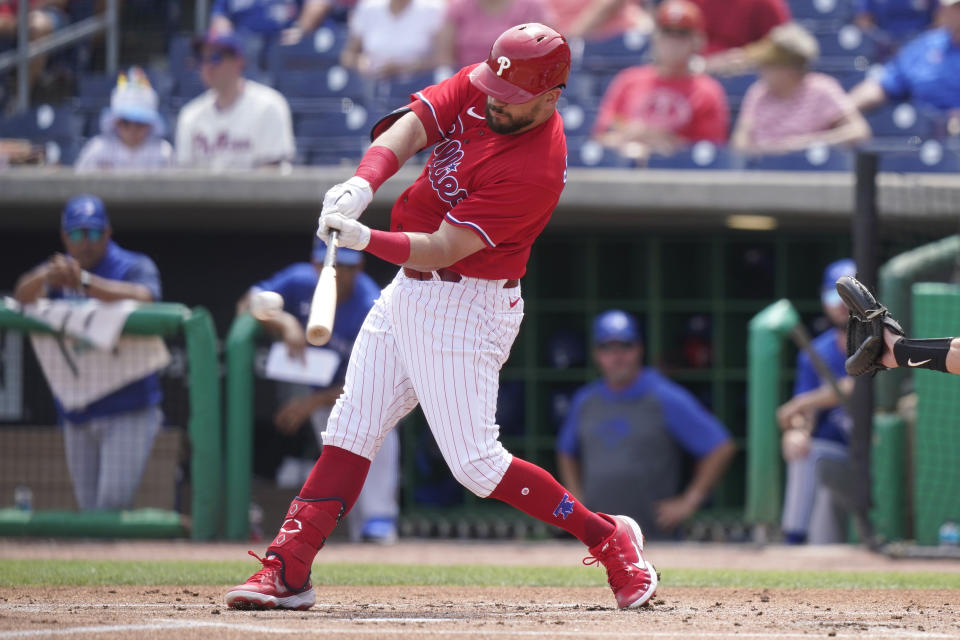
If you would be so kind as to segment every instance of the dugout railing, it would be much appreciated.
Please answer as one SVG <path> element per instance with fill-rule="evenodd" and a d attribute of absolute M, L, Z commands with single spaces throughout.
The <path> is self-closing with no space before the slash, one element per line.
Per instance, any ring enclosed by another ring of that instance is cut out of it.
<path fill-rule="evenodd" d="M 29 504 L 17 503 L 16 489 L 0 497 L 0 535 L 107 537 L 124 538 L 189 536 L 195 540 L 208 540 L 218 537 L 222 502 L 222 419 L 216 332 L 210 314 L 203 307 L 189 308 L 181 304 L 159 303 L 140 306 L 128 316 L 123 327 L 123 334 L 133 336 L 160 336 L 168 340 L 183 340 L 185 365 L 183 385 L 188 393 L 183 413 L 187 441 L 184 446 L 188 454 L 189 506 L 182 505 L 180 509 L 145 508 L 120 511 L 84 511 L 65 509 L 30 508 Z M 57 335 L 49 326 L 22 313 L 15 305 L 5 302 L 0 308 L 0 332 L 6 336 L 16 333 Z M 27 473 L 23 467 L 8 466 L 9 474 L 0 471 L 3 484 L 21 487 L 23 480 L 13 476 Z M 0 425 L 0 430 L 17 429 L 29 435 L 32 427 L 4 420 Z M 16 456 L 30 465 L 30 451 L 8 450 L 5 455 Z M 41 464 L 53 466 L 63 462 L 46 459 Z M 6 380 L 11 380 L 11 372 L 6 371 Z M 19 441 L 14 438 L 11 447 Z"/>

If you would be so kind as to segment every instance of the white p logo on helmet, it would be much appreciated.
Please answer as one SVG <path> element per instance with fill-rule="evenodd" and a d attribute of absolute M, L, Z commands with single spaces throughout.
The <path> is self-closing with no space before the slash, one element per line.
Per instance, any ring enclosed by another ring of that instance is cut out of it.
<path fill-rule="evenodd" d="M 505 56 L 500 56 L 497 60 L 499 68 L 497 72 L 497 77 L 502 76 L 502 72 L 506 69 L 510 68 L 512 64 L 511 60 Z"/>

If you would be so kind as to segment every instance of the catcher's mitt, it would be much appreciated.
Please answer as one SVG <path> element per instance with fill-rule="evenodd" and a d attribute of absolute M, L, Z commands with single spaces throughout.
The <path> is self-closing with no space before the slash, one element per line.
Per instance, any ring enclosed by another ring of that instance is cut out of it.
<path fill-rule="evenodd" d="M 851 376 L 859 376 L 869 373 L 873 374 L 887 369 L 881 362 L 884 346 L 883 329 L 886 328 L 899 335 L 905 334 L 897 321 L 890 316 L 886 307 L 879 303 L 866 287 L 855 278 L 844 276 L 837 280 L 836 289 L 848 308 L 850 316 L 846 331 L 846 356 L 845 369 Z"/>

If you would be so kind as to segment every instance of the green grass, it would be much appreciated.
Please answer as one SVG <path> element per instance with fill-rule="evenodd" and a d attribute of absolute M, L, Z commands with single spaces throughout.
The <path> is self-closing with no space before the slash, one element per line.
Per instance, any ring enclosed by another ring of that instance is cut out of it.
<path fill-rule="evenodd" d="M 0 574 L 0 588 L 30 585 L 94 586 L 123 585 L 155 586 L 160 585 L 233 585 L 245 579 L 257 566 L 255 562 L 111 561 L 5 559 Z M 314 567 L 314 582 L 319 585 L 340 586 L 390 585 L 511 586 L 602 586 L 606 581 L 602 570 L 584 567 L 499 567 L 472 565 L 452 566 L 353 564 L 327 564 Z M 960 573 L 837 572 L 694 569 L 674 569 L 663 573 L 663 586 L 769 588 L 960 589 Z"/>

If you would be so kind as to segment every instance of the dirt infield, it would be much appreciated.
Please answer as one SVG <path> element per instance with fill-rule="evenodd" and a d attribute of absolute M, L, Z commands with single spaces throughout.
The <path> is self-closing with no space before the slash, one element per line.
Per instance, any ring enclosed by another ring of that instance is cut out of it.
<path fill-rule="evenodd" d="M 733 638 L 789 640 L 795 638 L 960 638 L 960 592 L 927 590 L 748 589 L 663 587 L 651 607 L 634 611 L 616 611 L 611 593 L 604 588 L 387 587 L 319 587 L 317 606 L 306 612 L 236 612 L 222 606 L 223 587 L 199 586 L 191 587 L 26 587 L 0 588 L 0 639 L 19 638 L 200 639 L 255 638 L 299 635 L 324 638 L 453 638 L 473 640 L 492 638 Z M 689 567 L 922 571 L 960 571 L 959 563 L 897 562 L 846 547 L 792 549 L 664 545 L 649 554 L 667 576 L 671 568 Z M 554 566 L 581 559 L 584 551 L 577 543 L 514 544 L 405 543 L 389 548 L 348 545 L 323 551 L 314 574 L 322 574 L 322 562 L 487 563 Z M 239 559 L 247 545 L 194 545 L 187 543 L 49 543 L 0 541 L 0 557 L 115 559 Z"/>

